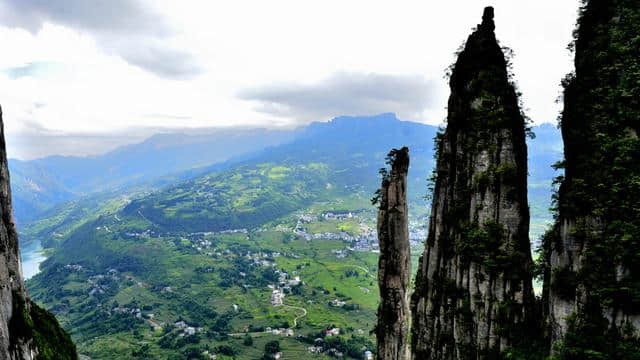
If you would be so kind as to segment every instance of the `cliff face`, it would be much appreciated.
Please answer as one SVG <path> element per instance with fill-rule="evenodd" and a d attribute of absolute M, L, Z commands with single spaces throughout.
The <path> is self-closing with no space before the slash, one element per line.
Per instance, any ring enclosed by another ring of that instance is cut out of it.
<path fill-rule="evenodd" d="M 0 359 L 22 360 L 39 359 L 76 359 L 75 347 L 68 336 L 59 326 L 51 315 L 30 302 L 27 296 L 22 275 L 18 243 L 18 238 L 12 215 L 11 195 L 2 117 L 2 112 L 0 108 L 0 262 Z"/>
<path fill-rule="evenodd" d="M 454 66 L 450 81 L 451 94 L 448 105 L 448 126 L 438 140 L 436 177 L 428 236 L 417 274 L 415 292 L 412 297 L 411 308 L 413 318 L 411 351 L 414 359 L 464 359 L 493 358 L 505 351 L 514 351 L 522 341 L 533 342 L 528 332 L 534 332 L 534 299 L 530 272 L 532 264 L 528 234 L 529 220 L 526 185 L 527 177 L 527 156 L 525 138 L 525 121 L 519 108 L 517 94 L 509 79 L 506 60 L 494 34 L 493 8 L 486 8 L 482 23 L 469 37 Z"/>
<path fill-rule="evenodd" d="M 381 299 L 378 310 L 378 322 L 376 330 L 377 338 L 377 358 L 381 360 L 409 360 L 408 342 L 409 326 L 409 289 L 411 277 L 410 248 L 408 233 L 408 210 L 406 198 L 407 186 L 407 175 L 409 164 L 408 148 L 405 147 L 399 150 L 394 149 L 389 154 L 388 161 L 391 166 L 391 173 L 384 174 L 380 191 L 380 203 L 377 222 L 377 227 L 380 249 L 378 280 Z"/>
<path fill-rule="evenodd" d="M 575 73 L 565 79 L 564 109 L 561 124 L 565 148 L 565 172 L 558 195 L 558 221 L 545 238 L 544 249 L 548 267 L 546 275 L 545 290 L 548 317 L 556 354 L 573 354 L 578 358 L 589 352 L 603 354 L 604 358 L 623 358 L 627 355 L 640 352 L 640 343 L 636 337 L 640 322 L 640 145 L 638 137 L 640 130 L 640 23 L 640 9 L 636 0 L 619 0 L 597 1 L 584 2 L 576 33 L 575 50 Z"/>

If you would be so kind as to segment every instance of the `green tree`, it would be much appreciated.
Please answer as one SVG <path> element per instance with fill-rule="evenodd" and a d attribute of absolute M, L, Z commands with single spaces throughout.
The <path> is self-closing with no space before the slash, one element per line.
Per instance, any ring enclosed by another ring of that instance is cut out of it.
<path fill-rule="evenodd" d="M 252 346 L 254 342 L 253 343 L 253 339 L 250 335 L 246 335 L 244 339 L 243 344 L 246 346 Z"/>

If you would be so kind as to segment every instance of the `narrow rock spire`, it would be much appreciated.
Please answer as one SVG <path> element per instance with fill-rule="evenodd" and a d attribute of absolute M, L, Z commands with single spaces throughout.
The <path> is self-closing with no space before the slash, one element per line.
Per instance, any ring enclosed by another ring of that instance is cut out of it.
<path fill-rule="evenodd" d="M 407 186 L 407 176 L 409 165 L 409 151 L 406 146 L 399 150 L 393 149 L 388 156 L 388 162 L 391 167 L 390 173 L 383 172 L 383 178 L 380 193 L 377 227 L 380 250 L 378 278 L 381 301 L 378 310 L 378 322 L 376 330 L 377 338 L 377 359 L 382 360 L 405 360 L 409 359 L 408 346 L 409 322 L 409 290 L 411 276 L 410 249 L 408 234 L 408 210 L 406 198 Z"/>
<path fill-rule="evenodd" d="M 493 32 L 495 30 L 494 15 L 494 8 L 490 6 L 484 9 L 484 11 L 482 19 L 483 20 L 480 26 L 479 25 L 479 29 L 482 29 Z"/>
<path fill-rule="evenodd" d="M 527 152 L 525 140 L 525 120 L 519 108 L 517 94 L 509 79 L 506 59 L 494 35 L 493 8 L 485 8 L 482 24 L 469 37 L 455 64 L 450 81 L 451 94 L 449 98 L 447 128 L 437 139 L 437 153 L 436 178 L 427 240 L 416 277 L 416 288 L 412 298 L 412 355 L 415 360 L 484 359 L 500 358 L 504 350 L 532 343 L 536 339 L 535 310 L 531 274 L 532 261 L 528 236 L 529 216 L 527 197 Z"/>

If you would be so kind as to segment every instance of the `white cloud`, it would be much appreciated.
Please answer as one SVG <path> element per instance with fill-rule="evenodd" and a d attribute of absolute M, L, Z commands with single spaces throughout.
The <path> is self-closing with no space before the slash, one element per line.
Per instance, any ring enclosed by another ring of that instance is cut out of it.
<path fill-rule="evenodd" d="M 438 95 L 434 84 L 420 76 L 401 75 L 397 76 L 376 74 L 350 73 L 337 73 L 319 82 L 311 84 L 287 83 L 277 83 L 254 88 L 244 89 L 239 94 L 240 98 L 258 102 L 257 111 L 281 117 L 288 117 L 305 123 L 316 119 L 329 118 L 338 114 L 348 114 L 357 115 L 388 112 L 395 112 L 401 118 L 408 120 L 421 120 L 423 111 L 427 108 L 437 104 L 435 99 Z"/>
<path fill-rule="evenodd" d="M 570 41 L 579 1 L 538 0 L 495 0 L 492 5 L 474 0 L 453 0 L 445 2 L 407 1 L 317 1 L 280 0 L 275 2 L 241 0 L 224 2 L 203 1 L 141 0 L 88 1 L 0 0 L 0 36 L 3 40 L 3 55 L 0 59 L 0 101 L 4 111 L 7 134 L 30 134 L 46 130 L 62 134 L 123 132 L 132 127 L 201 127 L 242 125 L 291 126 L 310 120 L 326 120 L 337 115 L 394 111 L 404 118 L 437 125 L 445 118 L 448 89 L 442 74 L 453 60 L 453 53 L 480 20 L 484 5 L 496 6 L 496 33 L 501 42 L 515 50 L 514 70 L 532 119 L 537 123 L 554 121 L 560 109 L 554 102 L 560 92 L 559 81 L 572 67 L 566 45 Z M 385 92 L 380 85 L 364 86 L 366 80 L 402 79 L 400 90 Z M 9 148 L 9 156 L 23 156 L 18 148 Z M 297 91 L 305 92 L 307 99 L 295 98 Z M 56 153 L 56 145 L 47 150 Z"/>
<path fill-rule="evenodd" d="M 189 53 L 183 50 L 167 47 L 164 41 L 175 32 L 169 25 L 163 16 L 159 15 L 147 4 L 139 0 L 100 0 L 96 1 L 76 0 L 0 0 L 0 22 L 6 26 L 25 29 L 34 34 L 38 33 L 46 23 L 58 24 L 86 32 L 92 35 L 100 46 L 108 52 L 113 52 L 131 64 L 161 76 L 174 77 L 191 77 L 199 73 L 201 69 Z"/>

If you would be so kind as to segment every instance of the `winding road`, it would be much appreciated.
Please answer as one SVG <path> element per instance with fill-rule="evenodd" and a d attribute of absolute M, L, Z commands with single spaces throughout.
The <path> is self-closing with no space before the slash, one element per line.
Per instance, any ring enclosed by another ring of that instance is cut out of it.
<path fill-rule="evenodd" d="M 293 327 L 295 328 L 297 325 L 297 320 L 307 316 L 308 313 L 306 309 L 301 307 L 298 307 L 284 304 L 281 306 L 288 308 L 299 310 L 302 310 L 303 313 L 302 314 L 295 317 L 293 321 Z"/>

